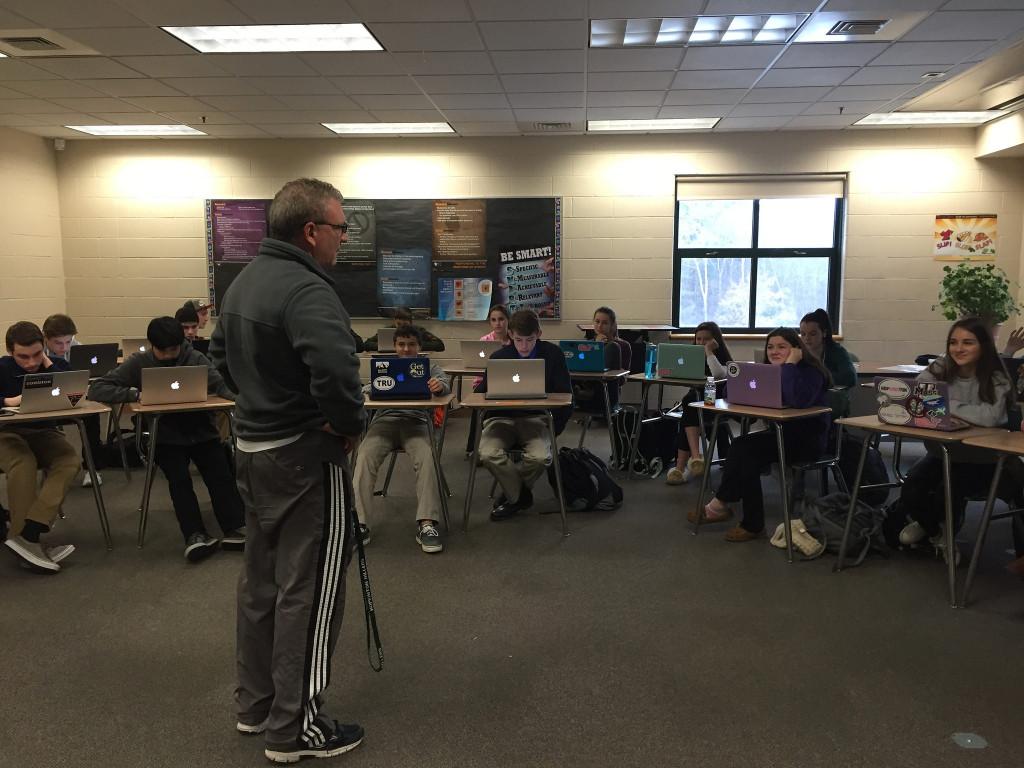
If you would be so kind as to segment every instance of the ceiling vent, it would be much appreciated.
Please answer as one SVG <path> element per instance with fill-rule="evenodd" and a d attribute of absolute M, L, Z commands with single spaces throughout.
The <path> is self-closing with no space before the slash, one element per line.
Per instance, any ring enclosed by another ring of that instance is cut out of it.
<path fill-rule="evenodd" d="M 36 28 L 37 29 L 8 29 L 0 30 L 0 52 L 8 56 L 25 58 L 38 57 L 95 56 L 100 55 L 97 51 L 53 30 Z"/>
<path fill-rule="evenodd" d="M 525 132 L 541 132 L 545 133 L 558 132 L 564 132 L 578 130 L 571 122 L 535 122 L 531 123 L 522 123 L 518 126 Z"/>
<path fill-rule="evenodd" d="M 876 35 L 889 23 L 889 19 L 883 20 L 848 20 L 839 21 L 826 33 L 831 36 L 872 36 Z"/>
<path fill-rule="evenodd" d="M 55 51 L 60 51 L 64 49 L 61 46 L 41 36 L 13 37 L 5 36 L 0 38 L 0 43 L 24 52 Z"/>

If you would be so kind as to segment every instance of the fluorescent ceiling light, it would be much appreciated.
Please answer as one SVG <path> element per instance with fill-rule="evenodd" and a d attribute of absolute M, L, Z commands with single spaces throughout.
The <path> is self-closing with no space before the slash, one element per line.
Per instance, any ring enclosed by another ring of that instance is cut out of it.
<path fill-rule="evenodd" d="M 937 126 L 960 125 L 979 125 L 1004 116 L 1010 112 L 1005 110 L 991 110 L 985 111 L 897 112 L 871 114 L 854 123 L 854 125 L 899 126 Z"/>
<path fill-rule="evenodd" d="M 786 42 L 806 20 L 810 14 L 763 14 L 759 15 L 731 15 L 667 18 L 625 19 L 598 19 L 590 21 L 590 48 L 644 47 L 698 45 L 719 45 Z"/>
<path fill-rule="evenodd" d="M 447 122 L 419 123 L 408 123 L 322 123 L 323 126 L 338 134 L 363 135 L 406 134 L 449 134 L 455 132 Z"/>
<path fill-rule="evenodd" d="M 715 117 L 708 118 L 660 119 L 588 120 L 587 127 L 590 132 L 642 132 L 665 131 L 707 130 L 714 127 L 721 118 Z"/>
<path fill-rule="evenodd" d="M 192 136 L 197 135 L 204 136 L 208 134 L 185 125 L 176 124 L 172 125 L 68 125 L 63 127 L 96 136 Z"/>
<path fill-rule="evenodd" d="M 174 27 L 161 27 L 166 31 L 202 53 L 284 52 L 339 51 L 379 51 L 384 49 L 362 23 L 346 24 L 270 25 Z"/>

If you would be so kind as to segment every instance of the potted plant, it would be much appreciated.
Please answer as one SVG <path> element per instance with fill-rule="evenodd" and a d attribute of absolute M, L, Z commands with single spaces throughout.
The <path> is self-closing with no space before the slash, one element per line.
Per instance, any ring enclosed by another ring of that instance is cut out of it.
<path fill-rule="evenodd" d="M 944 276 L 940 284 L 938 306 L 947 320 L 955 320 L 968 315 L 979 316 L 993 329 L 1024 308 L 1017 304 L 1010 290 L 1011 284 L 1004 271 L 990 263 L 980 264 L 964 261 L 953 267 L 943 266 Z"/>

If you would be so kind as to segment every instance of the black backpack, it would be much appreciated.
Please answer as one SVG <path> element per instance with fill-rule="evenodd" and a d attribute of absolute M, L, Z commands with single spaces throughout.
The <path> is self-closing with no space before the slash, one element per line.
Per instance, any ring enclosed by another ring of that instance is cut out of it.
<path fill-rule="evenodd" d="M 561 472 L 566 506 L 571 511 L 612 510 L 621 505 L 623 498 L 623 489 L 609 477 L 607 466 L 599 458 L 586 449 L 562 447 L 559 451 L 557 458 Z M 553 465 L 547 469 L 549 483 L 557 495 L 557 484 Z"/>
<path fill-rule="evenodd" d="M 852 489 L 854 482 L 861 449 L 861 441 L 848 434 L 844 434 L 841 449 L 839 467 L 847 488 Z M 869 445 L 862 474 L 861 485 L 868 485 L 888 483 L 890 479 L 882 455 L 876 447 Z M 868 505 L 877 507 L 883 505 L 888 497 L 890 488 L 861 489 L 858 493 L 858 501 L 862 501 Z"/>
<path fill-rule="evenodd" d="M 849 494 L 837 492 L 825 496 L 803 501 L 801 517 L 809 534 L 825 545 L 825 552 L 838 555 L 851 499 Z M 870 552 L 875 552 L 888 558 L 890 550 L 883 535 L 884 512 L 858 500 L 851 525 L 846 555 L 848 565 L 860 565 Z"/>

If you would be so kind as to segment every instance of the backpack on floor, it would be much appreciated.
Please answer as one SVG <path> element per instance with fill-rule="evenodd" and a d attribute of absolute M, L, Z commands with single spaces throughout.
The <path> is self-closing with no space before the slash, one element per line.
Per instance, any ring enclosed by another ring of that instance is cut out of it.
<path fill-rule="evenodd" d="M 571 511 L 612 510 L 621 505 L 623 498 L 623 489 L 609 476 L 607 466 L 596 456 L 585 448 L 572 448 L 564 447 L 559 450 L 557 458 L 561 472 L 566 508 Z M 557 495 L 557 482 L 553 465 L 547 468 L 548 480 Z"/>
<path fill-rule="evenodd" d="M 641 423 L 637 453 L 632 472 L 655 478 L 668 468 L 674 466 L 678 428 L 677 422 L 672 419 L 652 418 Z M 625 470 L 628 463 L 633 432 L 639 415 L 637 410 L 630 408 L 621 411 L 615 415 L 613 433 L 620 461 L 616 469 Z"/>
<path fill-rule="evenodd" d="M 849 494 L 838 492 L 813 499 L 803 500 L 800 515 L 808 533 L 824 545 L 826 553 L 839 554 L 851 498 Z M 872 551 L 887 557 L 890 551 L 882 532 L 884 517 L 882 510 L 872 507 L 858 499 L 851 525 L 846 555 L 849 566 L 860 565 Z"/>
<path fill-rule="evenodd" d="M 852 488 L 854 482 L 861 449 L 861 441 L 844 433 L 841 448 L 839 467 L 847 488 Z M 862 475 L 861 485 L 881 484 L 890 482 L 889 475 L 880 451 L 875 446 L 869 446 Z M 858 500 L 875 507 L 885 504 L 891 488 L 862 489 L 858 494 Z"/>

